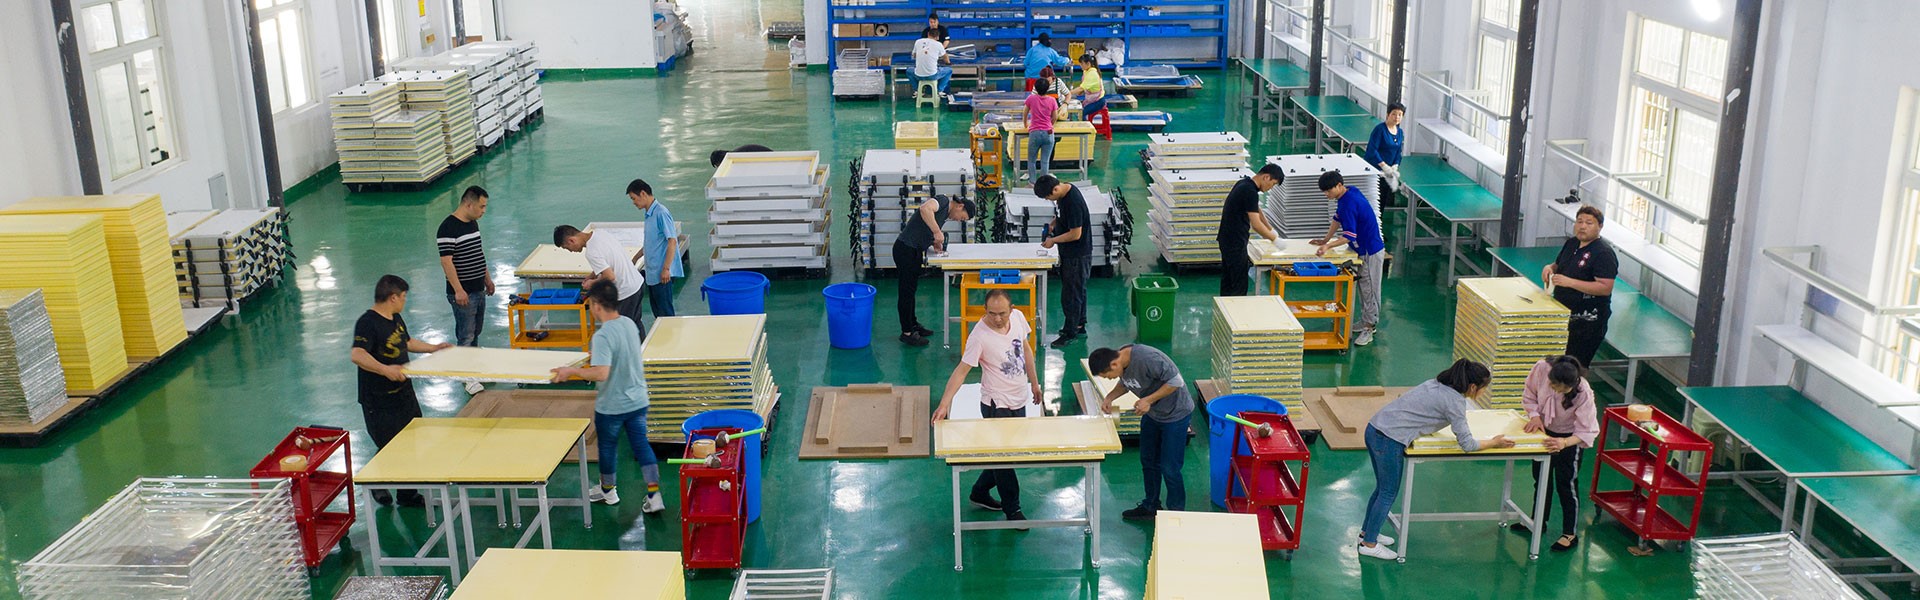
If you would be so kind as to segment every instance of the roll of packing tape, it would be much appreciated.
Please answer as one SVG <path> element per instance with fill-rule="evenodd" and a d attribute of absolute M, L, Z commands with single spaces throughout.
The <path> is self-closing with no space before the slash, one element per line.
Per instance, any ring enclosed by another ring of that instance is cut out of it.
<path fill-rule="evenodd" d="M 1642 421 L 1651 420 L 1652 416 L 1652 407 L 1648 405 L 1630 405 L 1627 409 L 1627 414 L 1628 420 L 1637 422 Z"/>
<path fill-rule="evenodd" d="M 286 471 L 304 471 L 308 465 L 308 460 L 306 456 L 297 454 L 283 457 L 279 462 L 281 470 Z"/>
<path fill-rule="evenodd" d="M 713 453 L 715 449 L 715 441 L 712 439 L 701 439 L 693 442 L 692 447 L 692 453 L 695 458 L 705 458 Z"/>

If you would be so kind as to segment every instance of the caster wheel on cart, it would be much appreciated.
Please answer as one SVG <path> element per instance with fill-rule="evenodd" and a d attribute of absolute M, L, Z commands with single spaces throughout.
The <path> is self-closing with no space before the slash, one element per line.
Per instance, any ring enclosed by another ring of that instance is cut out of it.
<path fill-rule="evenodd" d="M 1396 559 L 1397 563 L 1404 564 L 1407 560 L 1403 557 L 1401 557 Z"/>
<path fill-rule="evenodd" d="M 1529 560 L 1537 560 L 1539 555 L 1535 554 L 1530 554 L 1529 556 Z"/>
<path fill-rule="evenodd" d="M 953 569 L 957 572 L 961 572 L 963 571 L 963 567 L 959 566 L 957 566 Z"/>

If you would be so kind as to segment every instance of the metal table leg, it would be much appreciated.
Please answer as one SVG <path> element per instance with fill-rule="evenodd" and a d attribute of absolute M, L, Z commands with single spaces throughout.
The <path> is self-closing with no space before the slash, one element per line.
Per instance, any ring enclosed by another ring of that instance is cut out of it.
<path fill-rule="evenodd" d="M 953 317 L 951 313 L 952 276 L 954 272 L 942 269 L 942 276 L 943 285 L 942 292 L 942 348 L 951 348 L 950 335 L 950 330 Z"/>
<path fill-rule="evenodd" d="M 1788 475 L 1785 479 L 1786 488 L 1783 502 L 1781 506 L 1781 516 L 1780 531 L 1784 533 L 1794 533 L 1792 513 L 1798 490 L 1797 479 Z"/>
<path fill-rule="evenodd" d="M 1635 403 L 1635 389 L 1639 368 L 1640 361 L 1632 357 L 1627 357 L 1627 371 L 1624 394 L 1626 403 L 1630 405 Z"/>
<path fill-rule="evenodd" d="M 1091 564 L 1097 568 L 1100 564 L 1099 554 L 1100 548 L 1100 512 L 1101 468 L 1099 463 L 1092 463 L 1085 466 L 1086 476 L 1086 492 L 1088 531 L 1091 539 L 1089 552 Z"/>
<path fill-rule="evenodd" d="M 962 470 L 958 465 L 950 467 L 951 475 L 952 505 L 954 552 L 954 568 L 956 572 L 963 571 L 962 516 L 960 481 Z"/>
<path fill-rule="evenodd" d="M 592 515 L 591 510 L 592 502 L 588 500 L 590 493 L 589 471 L 587 465 L 584 442 L 585 437 L 583 433 L 576 443 L 580 458 L 577 462 L 580 475 L 579 483 L 580 499 L 585 527 L 590 530 L 592 526 Z"/>
<path fill-rule="evenodd" d="M 1411 537 L 1410 533 L 1412 520 L 1411 501 L 1413 494 L 1413 485 L 1415 468 L 1419 461 L 1409 458 L 1403 471 L 1401 490 L 1401 518 L 1397 524 L 1398 528 L 1397 548 L 1398 562 L 1405 563 L 1407 550 Z"/>
<path fill-rule="evenodd" d="M 1550 486 L 1551 481 L 1549 472 L 1550 458 L 1543 457 L 1536 460 L 1536 471 L 1539 477 L 1535 492 L 1534 511 L 1529 518 L 1532 523 L 1530 527 L 1531 535 L 1529 550 L 1529 560 L 1537 560 L 1540 553 L 1540 544 L 1543 530 L 1545 525 L 1540 518 L 1544 511 L 1548 497 L 1547 490 Z M 1569 451 L 1579 451 L 1578 447 Z"/>

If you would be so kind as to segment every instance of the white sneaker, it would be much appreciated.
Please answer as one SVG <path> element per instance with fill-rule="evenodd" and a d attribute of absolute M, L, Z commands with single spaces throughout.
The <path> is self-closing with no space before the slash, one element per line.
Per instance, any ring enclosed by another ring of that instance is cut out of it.
<path fill-rule="evenodd" d="M 1369 346 L 1374 340 L 1374 329 L 1370 328 L 1361 331 L 1354 336 L 1353 344 L 1357 346 Z"/>
<path fill-rule="evenodd" d="M 587 498 L 589 502 L 601 502 L 610 506 L 619 504 L 620 499 L 616 488 L 604 488 L 596 486 L 589 493 Z"/>
<path fill-rule="evenodd" d="M 1374 546 L 1370 547 L 1363 544 L 1357 545 L 1358 555 L 1365 556 L 1385 560 L 1396 560 L 1400 557 L 1396 552 L 1388 547 L 1386 543 L 1379 543 Z"/>
<path fill-rule="evenodd" d="M 1395 544 L 1396 539 L 1385 534 L 1376 534 L 1376 543 L 1381 546 L 1391 546 Z"/>
<path fill-rule="evenodd" d="M 465 391 L 470 395 L 476 395 L 485 391 L 485 387 L 479 382 L 467 382 L 465 385 Z"/>
<path fill-rule="evenodd" d="M 1030 174 L 1022 173 L 1018 179 L 1023 182 L 1030 180 Z"/>
<path fill-rule="evenodd" d="M 658 513 L 664 510 L 665 506 L 661 493 L 656 492 L 647 495 L 641 509 L 643 513 L 650 514 Z"/>

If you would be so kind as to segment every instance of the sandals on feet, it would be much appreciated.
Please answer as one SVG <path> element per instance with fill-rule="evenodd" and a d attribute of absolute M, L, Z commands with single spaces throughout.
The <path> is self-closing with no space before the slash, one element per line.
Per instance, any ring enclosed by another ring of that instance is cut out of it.
<path fill-rule="evenodd" d="M 1578 542 L 1579 538 L 1575 535 L 1563 535 L 1552 544 L 1551 548 L 1553 551 L 1560 552 L 1571 550 Z"/>

